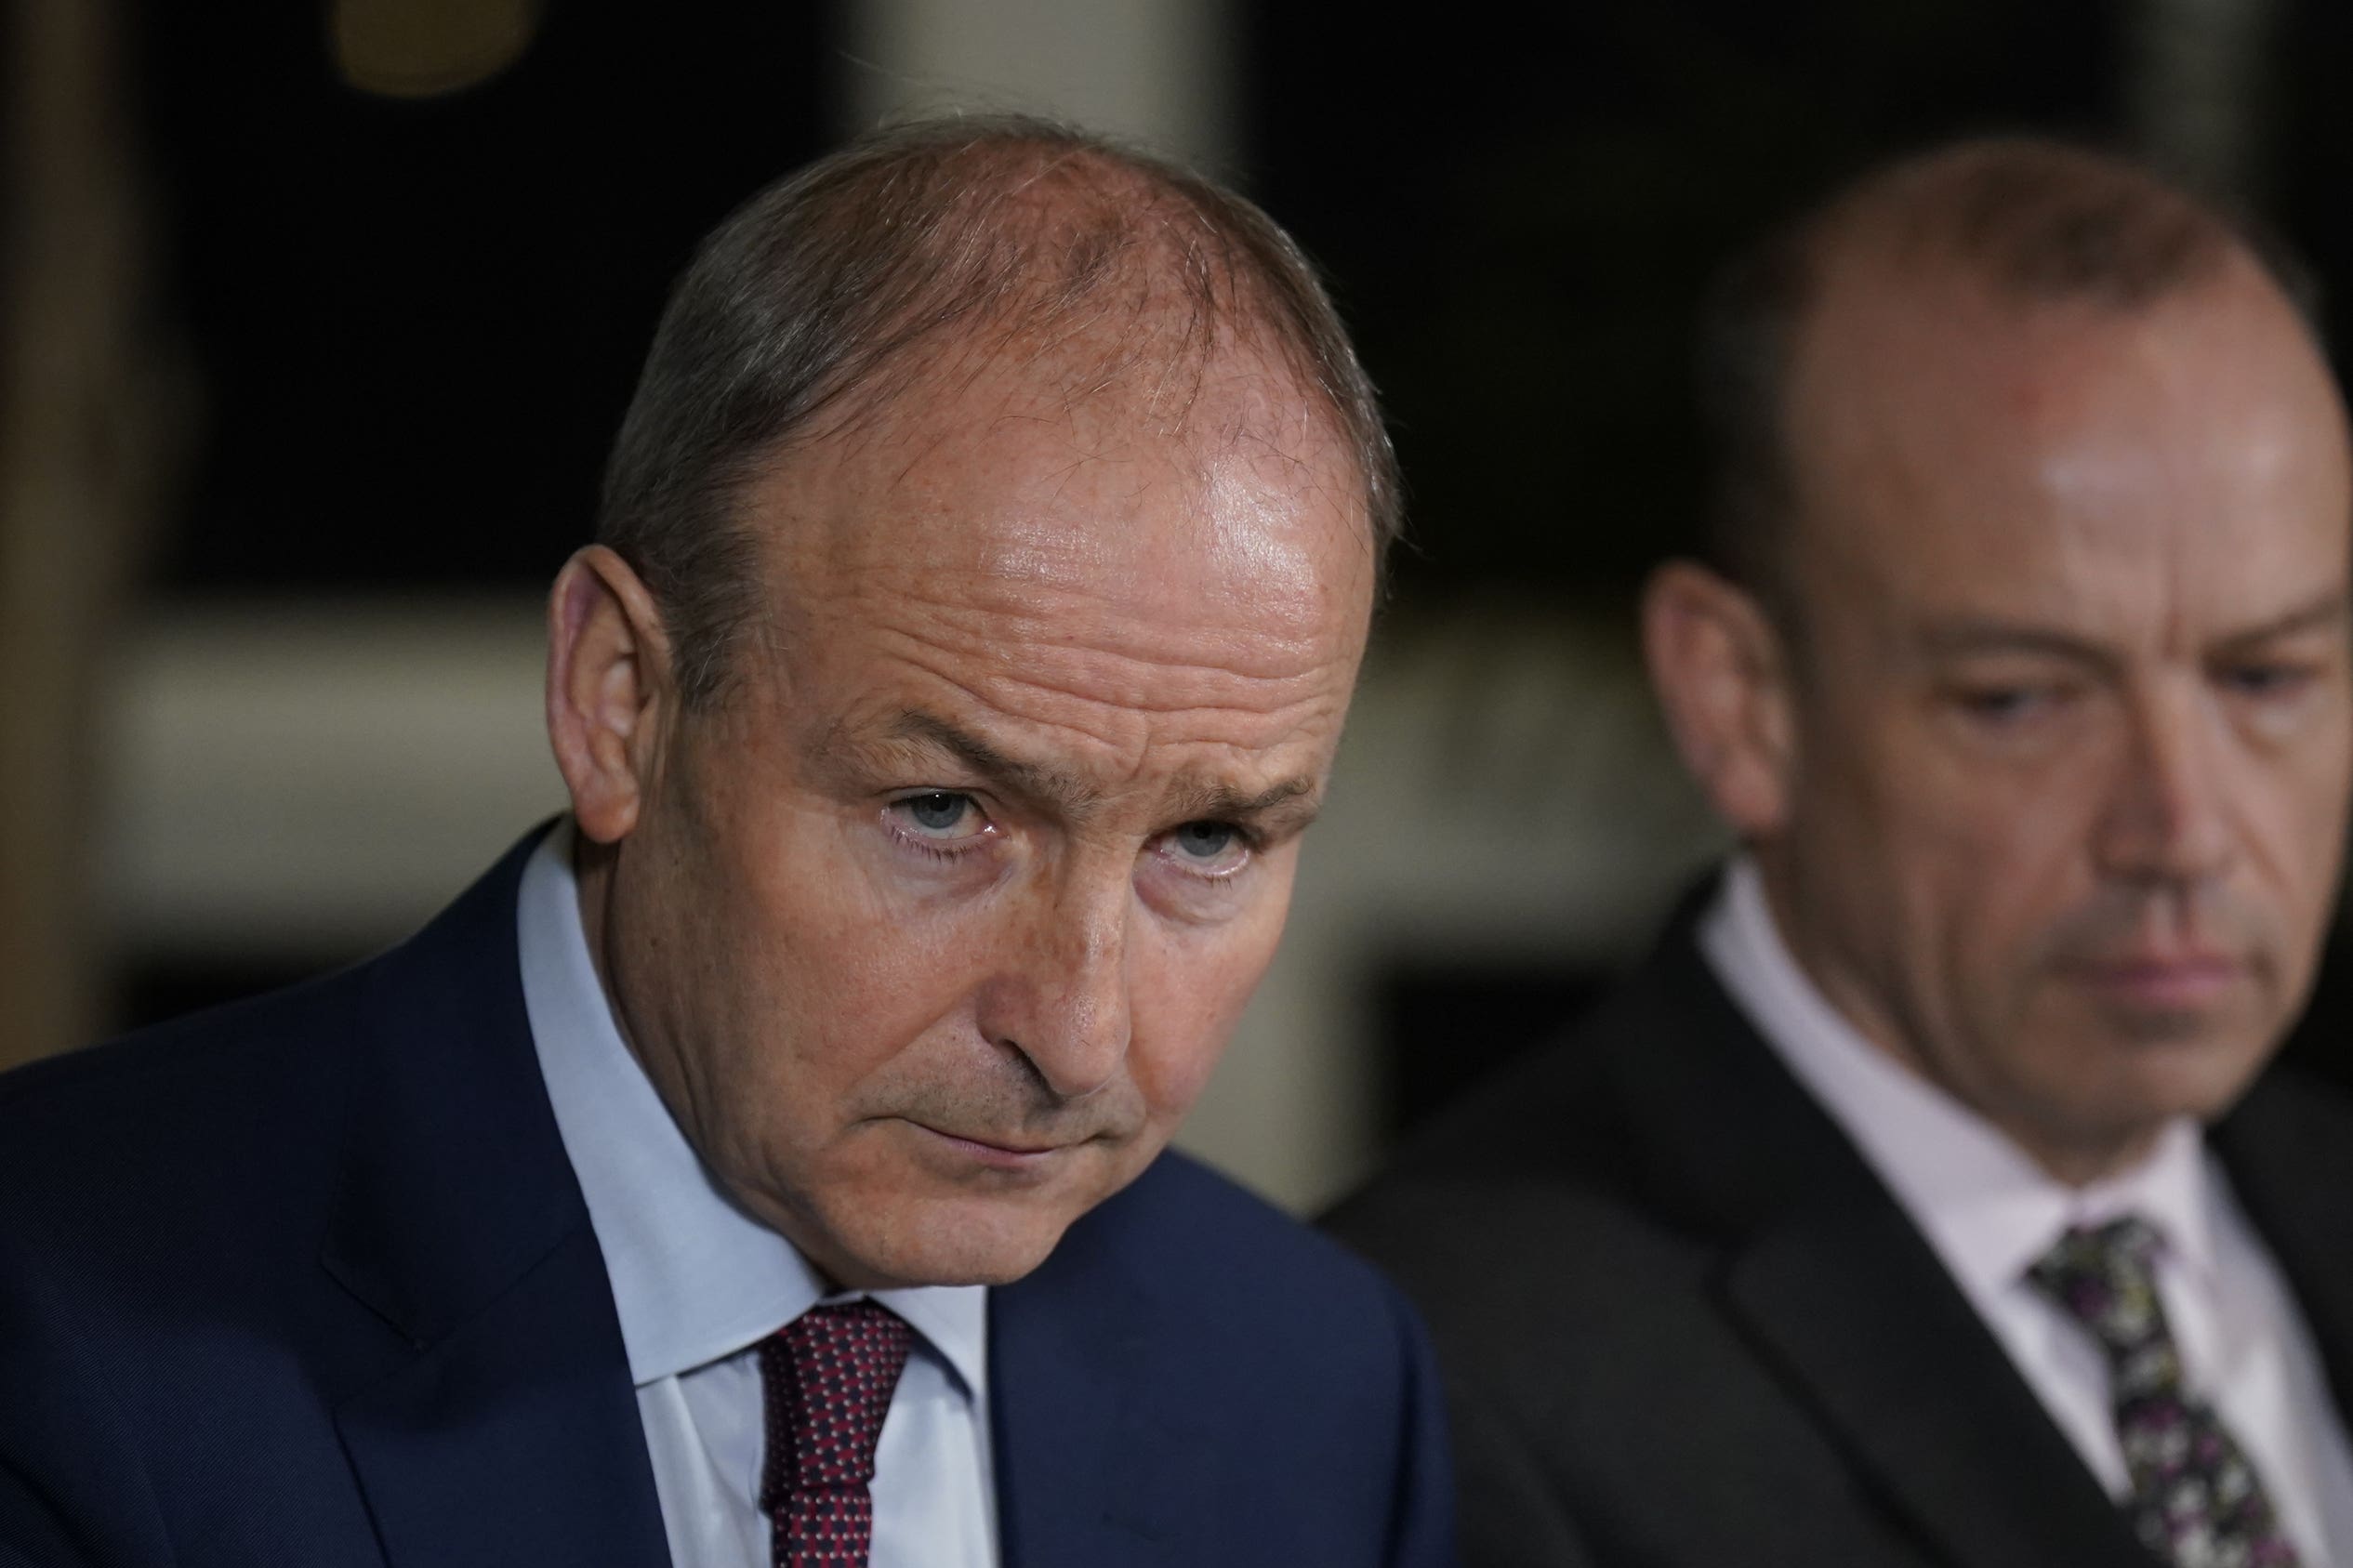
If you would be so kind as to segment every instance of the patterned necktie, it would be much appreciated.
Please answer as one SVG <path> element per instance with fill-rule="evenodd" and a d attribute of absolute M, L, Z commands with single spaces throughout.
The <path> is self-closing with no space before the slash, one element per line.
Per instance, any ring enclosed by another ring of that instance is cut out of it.
<path fill-rule="evenodd" d="M 774 1568 L 866 1568 L 872 1530 L 871 1483 L 877 1442 L 912 1340 L 912 1327 L 887 1309 L 868 1300 L 814 1307 L 760 1345 L 767 1443 L 760 1505 L 771 1521 Z"/>
<path fill-rule="evenodd" d="M 2155 1288 L 2154 1260 L 2162 1245 L 2156 1231 L 2144 1219 L 2128 1216 L 2095 1229 L 2070 1229 L 2029 1272 L 2029 1281 L 2090 1331 L 2108 1361 L 2114 1420 L 2134 1489 L 2125 1511 L 2139 1538 L 2163 1561 L 2178 1568 L 2296 1568 L 2298 1554 L 2282 1532 L 2252 1464 L 2210 1406 L 2185 1389 L 2180 1357 Z"/>

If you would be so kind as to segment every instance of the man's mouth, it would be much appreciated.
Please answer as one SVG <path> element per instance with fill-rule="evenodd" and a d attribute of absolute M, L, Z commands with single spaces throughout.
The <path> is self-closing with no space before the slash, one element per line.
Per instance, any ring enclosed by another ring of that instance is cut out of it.
<path fill-rule="evenodd" d="M 2210 1006 L 2247 974 L 2247 964 L 2227 954 L 2198 951 L 2179 951 L 2161 954 L 2131 954 L 2072 964 L 2068 968 L 2080 984 L 2128 1006 L 2160 1010 L 2188 1010 Z"/>
<path fill-rule="evenodd" d="M 1076 1145 L 1076 1140 L 1051 1141 L 995 1135 L 983 1136 L 944 1129 L 919 1122 L 910 1122 L 919 1132 L 951 1151 L 987 1167 L 1011 1171 L 1036 1170 Z"/>

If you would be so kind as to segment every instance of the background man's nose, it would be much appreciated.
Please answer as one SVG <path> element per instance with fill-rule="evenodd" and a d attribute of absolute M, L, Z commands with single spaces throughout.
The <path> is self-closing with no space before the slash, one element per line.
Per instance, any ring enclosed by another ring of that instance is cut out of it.
<path fill-rule="evenodd" d="M 2120 757 L 2097 845 L 2105 869 L 2119 876 L 2152 881 L 2194 882 L 2215 876 L 2227 866 L 2234 848 L 2227 797 L 2227 759 L 2214 717 L 2191 695 L 2167 693 L 2145 701 L 2134 717 L 2131 742 Z"/>

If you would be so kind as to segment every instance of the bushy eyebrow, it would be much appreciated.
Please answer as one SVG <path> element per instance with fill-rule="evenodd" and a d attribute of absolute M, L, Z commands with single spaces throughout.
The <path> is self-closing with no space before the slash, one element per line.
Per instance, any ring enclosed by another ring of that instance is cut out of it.
<path fill-rule="evenodd" d="M 1185 821 L 1217 821 L 1257 824 L 1271 832 L 1292 833 L 1305 829 L 1321 809 L 1315 780 L 1294 776 L 1255 794 L 1246 795 L 1221 782 L 1181 778 L 1172 797 L 1170 815 Z"/>
<path fill-rule="evenodd" d="M 2116 664 L 2116 653 L 2107 647 L 2047 627 L 1992 617 L 1969 616 L 1929 625 L 1914 638 L 1919 650 L 1934 658 L 2010 653 L 2049 656 L 2104 667 Z M 2212 652 L 2227 653 L 2245 651 L 2280 639 L 2314 631 L 2342 630 L 2353 625 L 2353 598 L 2341 586 L 2262 623 L 2227 634 L 2212 645 Z"/>
<path fill-rule="evenodd" d="M 1011 757 L 992 744 L 935 715 L 909 709 L 897 717 L 883 733 L 892 741 L 932 746 L 950 756 L 996 786 L 1024 798 L 1054 807 L 1081 820 L 1100 805 L 1101 794 L 1091 784 L 1073 773 Z M 1171 792 L 1167 813 L 1172 821 L 1221 821 L 1250 825 L 1272 837 L 1303 832 L 1320 808 L 1318 780 L 1307 775 L 1289 777 L 1261 791 L 1246 794 L 1224 782 L 1194 776 L 1179 777 Z"/>
<path fill-rule="evenodd" d="M 1027 798 L 1061 807 L 1075 813 L 1082 812 L 1099 797 L 1092 786 L 1071 773 L 1011 758 L 987 742 L 938 717 L 917 710 L 903 712 L 885 731 L 887 739 L 932 746 L 951 756 L 976 773 Z"/>

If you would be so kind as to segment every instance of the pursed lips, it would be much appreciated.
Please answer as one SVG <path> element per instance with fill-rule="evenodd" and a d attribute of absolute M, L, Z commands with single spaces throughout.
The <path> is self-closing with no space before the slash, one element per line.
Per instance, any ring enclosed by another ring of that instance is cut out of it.
<path fill-rule="evenodd" d="M 2248 973 L 2251 966 L 2242 958 L 2214 950 L 2180 949 L 2167 951 L 2133 953 L 2075 961 L 2066 966 L 2067 971 L 2092 988 L 2143 1006 L 2161 1008 L 2191 1008 L 2208 1003 Z"/>
<path fill-rule="evenodd" d="M 976 1136 L 949 1130 L 910 1119 L 908 1124 L 929 1137 L 983 1165 L 1008 1170 L 1034 1169 L 1055 1155 L 1091 1140 L 1093 1135 L 1057 1140 Z"/>

